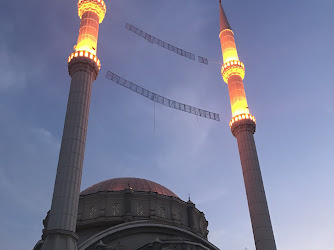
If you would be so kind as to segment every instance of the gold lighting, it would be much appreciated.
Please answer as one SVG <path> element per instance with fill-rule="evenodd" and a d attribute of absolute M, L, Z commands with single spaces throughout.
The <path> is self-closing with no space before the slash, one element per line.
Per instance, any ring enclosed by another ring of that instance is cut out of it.
<path fill-rule="evenodd" d="M 100 61 L 97 57 L 96 54 L 98 35 L 99 25 L 103 20 L 105 16 L 106 10 L 106 6 L 103 0 L 78 0 L 78 14 L 81 20 L 79 33 L 77 43 L 74 47 L 75 51 L 68 58 L 68 63 L 74 58 L 86 58 L 91 60 L 100 69 L 101 65 Z"/>
<path fill-rule="evenodd" d="M 78 3 L 78 14 L 80 18 L 81 19 L 84 13 L 88 11 L 89 11 L 93 12 L 97 14 L 99 18 L 99 22 L 100 24 L 103 20 L 105 16 L 106 10 L 106 6 L 103 0 L 79 0 Z"/>
<path fill-rule="evenodd" d="M 219 36 L 221 44 L 222 51 L 224 64 L 221 69 L 221 73 L 224 80 L 228 85 L 231 106 L 232 114 L 234 118 L 233 123 L 235 120 L 248 119 L 245 115 L 250 113 L 249 111 L 245 92 L 243 82 L 245 75 L 245 68 L 243 63 L 239 59 L 235 42 L 233 30 L 226 28 L 220 32 Z"/>
<path fill-rule="evenodd" d="M 219 35 L 219 37 L 221 41 L 221 43 L 223 58 L 224 63 L 234 60 L 238 61 L 239 59 L 235 43 L 234 35 L 233 31 L 229 29 L 224 29 L 226 30 L 221 31 Z"/>
<path fill-rule="evenodd" d="M 101 23 L 105 17 L 106 9 L 105 3 L 101 0 L 79 0 L 78 5 L 78 14 L 81 19 L 79 34 L 76 47 L 75 48 L 76 51 L 88 51 L 96 55 L 97 43 L 98 37 L 99 23 Z"/>
<path fill-rule="evenodd" d="M 97 56 L 89 52 L 85 51 L 78 51 L 80 52 L 75 52 L 71 53 L 71 54 L 68 58 L 68 63 L 74 58 L 88 58 L 92 60 L 96 64 L 99 69 L 100 69 L 101 65 L 100 61 L 97 57 Z"/>
<path fill-rule="evenodd" d="M 225 63 L 222 67 L 221 72 L 224 80 L 227 84 L 230 76 L 235 75 L 239 75 L 243 80 L 245 75 L 245 70 L 244 65 L 243 63 L 237 60 L 232 60 L 234 61 L 229 61 Z"/>
<path fill-rule="evenodd" d="M 234 116 L 245 113 L 248 114 L 249 114 L 249 110 L 247 106 L 247 100 L 245 98 L 241 97 L 237 98 L 234 98 L 232 103 L 232 100 L 231 103 L 232 116 Z"/>
<path fill-rule="evenodd" d="M 237 60 L 233 60 L 225 63 L 222 67 L 221 71 L 224 81 L 228 84 L 230 99 L 231 104 L 232 116 L 234 116 L 245 113 L 249 113 L 247 101 L 242 81 L 245 75 L 245 71 L 244 64 Z"/>
<path fill-rule="evenodd" d="M 233 124 L 238 121 L 243 120 L 250 120 L 254 122 L 256 125 L 256 120 L 254 116 L 250 114 L 240 114 L 238 115 L 233 117 L 230 122 L 229 125 L 231 128 Z"/>

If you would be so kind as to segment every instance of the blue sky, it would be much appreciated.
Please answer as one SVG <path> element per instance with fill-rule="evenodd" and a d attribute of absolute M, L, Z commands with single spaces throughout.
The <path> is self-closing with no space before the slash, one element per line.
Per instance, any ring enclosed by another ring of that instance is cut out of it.
<path fill-rule="evenodd" d="M 189 195 L 199 209 L 204 212 L 209 223 L 209 240 L 220 248 L 226 250 L 255 250 L 253 239 L 236 140 L 232 135 L 228 125 L 231 115 L 227 86 L 221 78 L 219 65 L 211 62 L 206 66 L 177 55 L 147 42 L 124 28 L 126 21 L 169 43 L 216 62 L 222 62 L 219 40 L 219 17 L 218 0 L 157 0 L 110 0 L 106 2 L 108 13 L 100 28 L 97 55 L 101 59 L 102 67 L 98 78 L 93 85 L 82 185 L 82 189 L 105 179 L 128 176 L 150 179 L 171 189 L 185 201 Z M 332 250 L 334 243 L 334 171 L 333 154 L 334 92 L 333 63 L 334 49 L 333 17 L 334 2 L 329 0 L 309 1 L 266 1 L 224 0 L 223 4 L 235 35 L 240 59 L 246 66 L 245 88 L 251 113 L 257 118 L 256 143 L 278 250 Z M 67 70 L 67 58 L 76 43 L 80 21 L 77 15 L 76 1 L 5 1 L 0 10 L 0 115 L 0 248 L 8 250 L 32 249 L 41 236 L 42 221 L 50 207 L 70 82 Z M 108 69 L 145 88 L 174 100 L 219 113 L 221 122 L 204 119 L 155 104 L 155 122 L 153 102 L 115 84 L 104 77 Z"/>

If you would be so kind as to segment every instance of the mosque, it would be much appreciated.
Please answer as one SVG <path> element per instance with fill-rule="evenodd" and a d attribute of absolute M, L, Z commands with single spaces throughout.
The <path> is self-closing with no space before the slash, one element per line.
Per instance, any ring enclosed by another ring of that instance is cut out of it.
<path fill-rule="evenodd" d="M 81 20 L 78 39 L 75 51 L 68 57 L 68 67 L 69 73 L 72 78 L 58 163 L 51 208 L 43 222 L 44 226 L 42 237 L 36 244 L 33 250 L 105 250 L 109 249 L 126 250 L 170 249 L 187 250 L 213 250 L 218 248 L 208 241 L 208 224 L 203 212 L 199 211 L 191 200 L 183 201 L 177 195 L 167 188 L 153 181 L 137 178 L 115 178 L 100 182 L 80 192 L 83 163 L 86 140 L 92 84 L 99 72 L 101 65 L 100 61 L 96 55 L 99 25 L 103 21 L 106 11 L 106 6 L 103 0 L 78 0 L 78 13 Z M 243 82 L 245 72 L 243 63 L 239 60 L 233 33 L 221 4 L 220 0 L 220 38 L 224 63 L 221 71 L 224 81 L 228 84 L 232 113 L 230 124 L 232 134 L 236 137 L 239 149 L 255 243 L 257 250 L 276 250 L 276 246 L 264 189 L 253 135 L 256 127 L 256 119 L 249 113 Z"/>
<path fill-rule="evenodd" d="M 80 194 L 76 231 L 78 239 L 78 250 L 99 249 L 111 249 L 124 250 L 139 249 L 143 250 L 156 249 L 196 249 L 200 250 L 213 249 L 219 249 L 212 244 L 207 240 L 208 230 L 207 231 L 208 223 L 205 218 L 204 213 L 198 210 L 193 202 L 181 200 L 177 195 L 167 188 L 155 182 L 138 178 L 116 178 L 100 182 L 84 190 Z M 48 216 L 44 221 L 45 228 L 42 238 L 35 247 L 34 250 L 40 250 L 46 235 L 46 230 L 48 223 Z"/>

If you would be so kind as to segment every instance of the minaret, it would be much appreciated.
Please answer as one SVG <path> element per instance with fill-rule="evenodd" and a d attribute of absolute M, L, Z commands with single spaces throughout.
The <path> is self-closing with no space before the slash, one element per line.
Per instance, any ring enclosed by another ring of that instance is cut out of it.
<path fill-rule="evenodd" d="M 78 0 L 78 14 L 81 19 L 79 34 L 75 51 L 68 57 L 68 68 L 71 78 L 71 83 L 60 151 L 51 208 L 48 219 L 47 229 L 42 247 L 42 250 L 77 250 L 77 237 L 75 233 L 83 164 L 88 122 L 89 111 L 92 83 L 97 77 L 100 67 L 100 62 L 96 55 L 99 24 L 103 21 L 106 11 L 106 7 L 103 0 Z"/>
<path fill-rule="evenodd" d="M 244 89 L 243 80 L 245 73 L 244 64 L 239 59 L 234 38 L 234 34 L 230 26 L 220 1 L 220 32 L 219 36 L 221 43 L 224 64 L 221 71 L 224 80 L 228 85 L 232 114 L 232 118 L 229 124 L 231 128 L 232 134 L 236 137 L 238 145 L 248 203 L 256 249 L 259 250 L 276 250 L 276 246 L 272 227 L 264 188 L 253 134 L 256 128 L 256 121 L 253 115 L 250 114 Z"/>

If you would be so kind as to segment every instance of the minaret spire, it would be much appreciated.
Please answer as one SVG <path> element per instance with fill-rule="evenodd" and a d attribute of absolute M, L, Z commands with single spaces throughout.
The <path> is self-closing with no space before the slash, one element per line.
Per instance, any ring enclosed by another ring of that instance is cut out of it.
<path fill-rule="evenodd" d="M 221 3 L 221 0 L 219 0 L 220 10 L 220 32 L 221 32 L 226 29 L 230 29 L 231 31 L 231 28 L 227 18 L 224 10 Z"/>
<path fill-rule="evenodd" d="M 257 250 L 276 250 L 276 246 L 268 207 L 258 158 L 253 134 L 255 133 L 256 123 L 254 116 L 250 114 L 243 83 L 245 72 L 244 64 L 239 59 L 234 38 L 234 34 L 228 22 L 220 0 L 220 31 L 219 36 L 221 43 L 224 64 L 221 70 L 222 76 L 224 80 L 228 85 L 232 114 L 232 118 L 230 122 L 231 131 L 237 140 L 244 179 L 245 186 L 252 226 L 255 243 Z"/>

